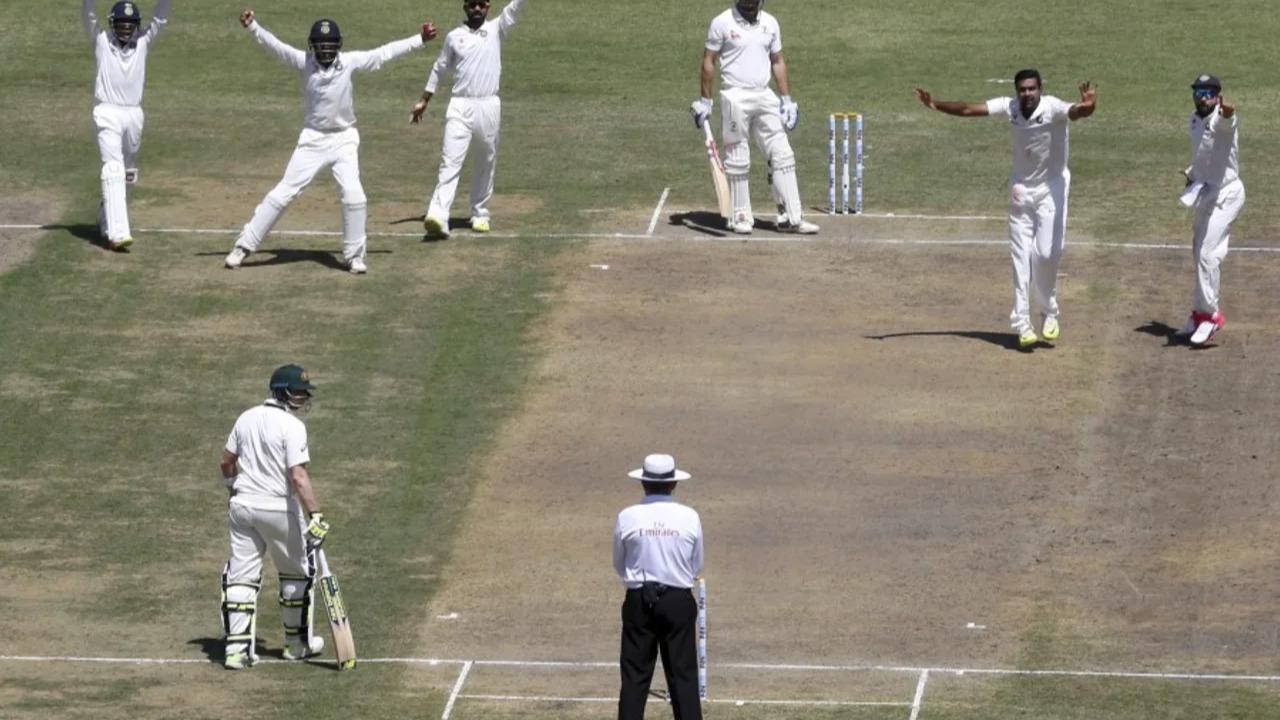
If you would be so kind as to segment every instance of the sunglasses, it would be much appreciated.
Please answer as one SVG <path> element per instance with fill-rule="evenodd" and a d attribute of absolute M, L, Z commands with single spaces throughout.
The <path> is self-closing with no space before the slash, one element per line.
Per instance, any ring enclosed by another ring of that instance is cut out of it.
<path fill-rule="evenodd" d="M 1197 89 L 1193 90 L 1193 97 L 1198 100 L 1203 99 L 1212 99 L 1218 95 L 1218 91 L 1207 88 Z"/>

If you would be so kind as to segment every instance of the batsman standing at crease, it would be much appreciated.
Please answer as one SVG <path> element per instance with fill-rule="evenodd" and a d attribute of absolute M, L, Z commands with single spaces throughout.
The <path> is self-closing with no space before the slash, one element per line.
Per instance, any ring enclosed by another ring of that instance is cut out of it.
<path fill-rule="evenodd" d="M 1231 226 L 1242 210 L 1245 200 L 1245 188 L 1239 176 L 1238 119 L 1235 106 L 1223 98 L 1220 79 L 1206 73 L 1197 78 L 1192 86 L 1195 109 L 1190 118 L 1191 165 L 1184 171 L 1187 181 L 1182 202 L 1195 209 L 1192 250 L 1196 265 L 1196 279 L 1191 316 L 1178 336 L 1188 338 L 1193 345 L 1203 345 L 1209 342 L 1226 323 L 1220 308 L 1221 263 L 1227 256 Z"/>
<path fill-rule="evenodd" d="M 672 499 L 677 483 L 691 479 L 690 474 L 678 469 L 671 455 L 655 454 L 646 457 L 642 467 L 629 473 L 629 477 L 641 481 L 645 495 L 643 502 L 624 509 L 617 517 L 613 542 L 614 567 L 627 589 L 621 613 L 622 623 L 620 662 L 621 685 L 618 708 L 618 720 L 642 720 L 657 657 L 661 654 L 675 720 L 702 720 L 699 692 L 696 626 L 698 606 L 691 590 L 703 566 L 703 534 L 698 512 Z"/>
<path fill-rule="evenodd" d="M 282 180 L 267 194 L 243 229 L 224 262 L 229 270 L 240 267 L 244 259 L 258 248 L 288 206 L 312 181 L 321 170 L 330 167 L 338 186 L 342 212 L 342 250 L 344 267 L 353 274 L 366 274 L 366 244 L 367 199 L 360 180 L 358 156 L 360 137 L 355 126 L 353 76 L 357 71 L 374 71 L 391 61 L 421 47 L 436 36 L 436 29 L 430 22 L 424 23 L 419 34 L 367 51 L 342 51 L 343 36 L 336 22 L 329 19 L 318 20 L 312 26 L 308 38 L 309 53 L 285 44 L 259 24 L 252 9 L 245 9 L 239 21 L 264 47 L 288 66 L 300 73 L 304 97 L 304 126 Z"/>
<path fill-rule="evenodd" d="M 1027 69 L 1015 74 L 1016 97 L 1000 97 L 981 103 L 935 101 L 924 89 L 916 88 L 914 93 L 926 107 L 951 115 L 965 117 L 991 116 L 1009 122 L 1012 136 L 1013 168 L 1010 182 L 1009 234 L 1014 275 L 1014 305 L 1010 317 L 1020 348 L 1029 350 L 1043 339 L 1052 342 L 1060 337 L 1059 307 L 1056 292 L 1057 273 L 1064 247 L 1070 179 L 1068 166 L 1069 122 L 1092 116 L 1096 107 L 1096 88 L 1090 81 L 1079 84 L 1081 100 L 1071 105 L 1055 97 L 1042 95 L 1042 79 L 1037 70 Z M 1032 294 L 1042 317 L 1041 334 L 1037 334 L 1032 323 L 1031 302 Z"/>
<path fill-rule="evenodd" d="M 751 163 L 749 139 L 754 138 L 772 170 L 773 188 L 782 210 L 778 231 L 815 235 L 820 227 L 803 220 L 803 208 L 799 195 L 795 156 L 787 134 L 796 128 L 799 118 L 799 107 L 792 99 L 786 62 L 783 55 L 780 25 L 774 16 L 762 10 L 763 0 L 737 0 L 733 6 L 713 19 L 707 36 L 701 67 L 701 97 L 692 104 L 691 110 L 695 124 L 700 130 L 709 119 L 715 106 L 711 96 L 717 57 L 722 75 L 721 108 L 725 172 L 727 176 L 733 209 L 731 228 L 737 234 L 751 234 L 754 224 L 748 181 Z M 771 77 L 775 80 L 781 99 L 768 87 Z"/>
<path fill-rule="evenodd" d="M 95 0 L 83 0 L 82 16 L 85 29 L 94 48 L 96 66 L 94 120 L 102 163 L 101 175 L 102 201 L 98 217 L 99 232 L 111 250 L 124 250 L 133 243 L 127 209 L 127 186 L 136 183 L 138 176 L 137 157 L 140 150 L 144 119 L 141 103 L 145 85 L 146 65 L 150 46 L 167 23 L 171 0 L 161 0 L 157 3 L 152 22 L 140 33 L 142 14 L 134 2 L 116 2 L 108 14 L 109 31 L 100 27 L 95 9 Z"/>
<path fill-rule="evenodd" d="M 500 88 L 502 43 L 515 23 L 525 0 L 512 0 L 504 9 L 497 20 L 487 21 L 490 4 L 487 0 L 464 0 L 465 23 L 447 34 L 440 54 L 433 66 L 421 97 L 411 110 L 411 123 L 416 125 L 420 121 L 441 80 L 450 73 L 454 73 L 452 96 L 447 109 L 438 179 L 424 216 L 424 229 L 431 236 L 448 238 L 450 210 L 455 198 L 463 163 L 473 139 L 480 143 L 480 150 L 474 163 L 470 195 L 472 232 L 490 232 L 490 212 L 488 206 L 493 194 L 501 116 Z"/>
<path fill-rule="evenodd" d="M 261 588 L 264 555 L 270 555 L 279 575 L 279 594 L 285 638 L 284 659 L 297 660 L 315 655 L 323 649 L 323 639 L 313 634 L 313 586 L 316 570 L 313 554 L 326 537 L 330 527 L 320 511 L 308 472 L 309 454 L 306 426 L 298 416 L 310 406 L 313 387 L 304 368 L 292 364 L 279 367 L 269 380 L 270 398 L 241 414 L 229 436 L 220 461 L 221 475 L 230 495 L 228 510 L 231 554 L 223 573 L 223 618 L 225 637 L 225 668 L 239 670 L 256 663 L 256 601 Z"/>

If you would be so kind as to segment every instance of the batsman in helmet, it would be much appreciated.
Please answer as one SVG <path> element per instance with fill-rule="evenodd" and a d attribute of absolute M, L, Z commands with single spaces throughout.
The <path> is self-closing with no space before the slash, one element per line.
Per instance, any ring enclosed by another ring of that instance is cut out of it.
<path fill-rule="evenodd" d="M 299 416 L 309 408 L 314 387 L 303 367 L 292 363 L 275 369 L 269 381 L 270 398 L 240 415 L 226 442 L 220 463 L 221 476 L 230 495 L 228 515 L 231 553 L 222 576 L 222 612 L 225 636 L 225 668 L 237 670 L 251 666 L 257 659 L 255 647 L 257 598 L 261 589 L 264 557 L 270 555 L 279 575 L 279 593 L 285 637 L 284 658 L 294 660 L 309 657 L 323 650 L 323 639 L 313 634 L 313 587 L 316 570 L 312 552 L 325 540 L 330 527 L 319 508 L 308 471 L 310 461 L 306 426 Z"/>
<path fill-rule="evenodd" d="M 300 73 L 304 96 L 304 126 L 282 180 L 267 194 L 243 229 L 225 260 L 225 267 L 232 269 L 239 268 L 245 258 L 257 249 L 288 206 L 312 181 L 320 171 L 330 167 L 338 185 L 342 211 L 342 265 L 353 274 L 366 274 L 366 242 L 367 200 L 359 176 L 358 152 L 360 140 L 354 112 L 352 79 L 355 72 L 377 70 L 390 61 L 414 51 L 436 36 L 435 26 L 429 22 L 422 24 L 419 34 L 367 51 L 343 51 L 343 34 L 333 19 L 320 19 L 311 26 L 307 52 L 284 43 L 258 23 L 253 9 L 245 9 L 239 20 L 256 40 L 286 65 Z"/>
<path fill-rule="evenodd" d="M 101 27 L 97 14 L 95 0 L 83 0 L 82 19 L 96 58 L 95 104 L 93 114 L 102 164 L 101 174 L 102 200 L 98 215 L 99 230 L 105 244 L 113 250 L 122 251 L 134 243 L 127 210 L 127 186 L 136 183 L 138 176 L 137 156 L 140 150 L 144 118 L 141 104 L 145 83 L 147 59 L 151 45 L 167 23 L 171 0 L 158 0 L 151 23 L 142 28 L 143 14 L 135 2 L 115 2 L 108 15 L 106 28 Z"/>

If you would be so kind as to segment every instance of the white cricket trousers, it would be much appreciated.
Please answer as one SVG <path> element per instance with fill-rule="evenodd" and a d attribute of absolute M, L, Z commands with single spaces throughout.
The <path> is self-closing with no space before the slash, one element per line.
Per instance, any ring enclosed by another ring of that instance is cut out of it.
<path fill-rule="evenodd" d="M 724 163 L 734 210 L 733 222 L 750 224 L 754 219 L 749 192 L 748 179 L 751 164 L 749 139 L 754 139 L 773 171 L 773 182 L 791 223 L 799 223 L 802 218 L 802 208 L 799 198 L 795 156 L 780 114 L 781 104 L 777 95 L 770 89 L 724 88 L 721 92 Z"/>
<path fill-rule="evenodd" d="M 1032 328 L 1032 300 L 1042 317 L 1057 319 L 1059 312 L 1056 290 L 1056 280 L 1065 242 L 1070 176 L 1068 172 L 1062 177 L 1036 184 L 1011 183 L 1010 187 L 1009 236 L 1013 269 L 1014 303 L 1010 316 L 1012 328 L 1019 333 Z"/>
<path fill-rule="evenodd" d="M 295 648 L 309 646 L 312 632 L 312 585 L 315 571 L 303 537 L 305 522 L 296 501 L 289 499 L 285 508 L 266 509 L 284 498 L 272 498 L 256 503 L 249 498 L 231 497 L 228 510 L 231 553 L 223 581 L 224 604 L 224 629 L 227 634 L 226 650 L 228 655 L 244 652 L 254 653 L 255 621 L 257 601 L 262 582 L 264 557 L 270 555 L 280 578 L 280 597 L 286 645 Z"/>
<path fill-rule="evenodd" d="M 103 201 L 98 224 L 109 240 L 115 242 L 131 237 L 127 208 L 126 181 L 136 177 L 137 157 L 141 144 L 145 116 L 140 106 L 123 106 L 101 103 L 93 108 L 93 118 L 97 131 L 97 141 L 102 162 L 101 178 Z"/>
<path fill-rule="evenodd" d="M 441 221 L 447 229 L 450 211 L 456 195 L 463 164 L 473 140 L 479 142 L 479 149 L 474 159 L 470 193 L 471 219 L 481 219 L 490 217 L 489 204 L 494 192 L 494 183 L 501 118 L 501 103 L 498 96 L 484 98 L 452 97 L 447 108 L 442 147 L 442 156 L 437 182 L 427 210 L 428 215 Z"/>
<path fill-rule="evenodd" d="M 360 179 L 358 151 L 361 137 L 355 127 L 339 131 L 323 132 L 308 128 L 303 130 L 282 179 L 267 195 L 256 209 L 253 217 L 245 226 L 235 244 L 250 252 L 256 251 L 265 237 L 291 202 L 298 197 L 322 170 L 330 168 L 338 187 L 343 219 L 343 254 L 346 261 L 365 257 L 367 241 L 366 231 L 367 201 Z"/>
<path fill-rule="evenodd" d="M 1241 212 L 1245 202 L 1245 192 L 1243 183 L 1237 180 L 1216 193 L 1206 193 L 1199 197 L 1193 229 L 1193 255 L 1196 265 L 1196 283 L 1193 295 L 1193 310 L 1211 314 L 1220 312 L 1220 267 L 1228 252 L 1231 226 Z"/>

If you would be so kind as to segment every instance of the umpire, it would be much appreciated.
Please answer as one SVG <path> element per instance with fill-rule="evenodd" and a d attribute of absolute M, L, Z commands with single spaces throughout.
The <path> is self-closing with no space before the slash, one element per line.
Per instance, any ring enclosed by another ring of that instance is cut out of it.
<path fill-rule="evenodd" d="M 627 589 L 623 605 L 620 662 L 621 685 L 618 709 L 618 720 L 642 720 L 657 656 L 660 651 L 675 720 L 702 720 L 698 688 L 696 638 L 697 603 L 690 589 L 703 566 L 703 543 L 701 522 L 697 511 L 674 501 L 672 495 L 678 482 L 689 480 L 692 475 L 676 468 L 673 456 L 653 453 L 645 458 L 643 467 L 628 474 L 643 484 L 645 496 L 642 502 L 620 511 L 614 532 L 613 553 L 614 567 Z"/>

